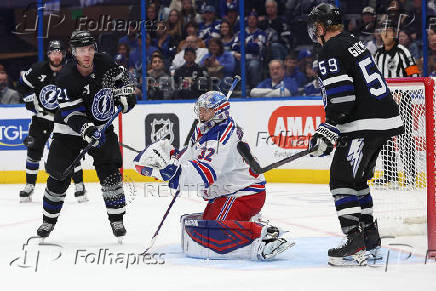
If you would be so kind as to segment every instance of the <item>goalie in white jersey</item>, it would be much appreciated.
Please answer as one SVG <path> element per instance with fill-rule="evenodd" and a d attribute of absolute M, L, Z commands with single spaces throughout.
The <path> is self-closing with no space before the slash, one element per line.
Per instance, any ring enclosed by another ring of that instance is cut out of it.
<path fill-rule="evenodd" d="M 187 147 L 179 151 L 169 144 L 168 140 L 161 140 L 151 145 L 139 154 L 135 159 L 136 170 L 143 175 L 155 177 L 160 180 L 168 181 L 171 189 L 184 190 L 186 186 L 199 185 L 202 189 L 203 198 L 209 202 L 202 214 L 184 216 L 182 220 L 183 225 L 182 246 L 187 255 L 202 258 L 248 258 L 269 259 L 284 251 L 293 244 L 280 237 L 278 228 L 257 223 L 253 221 L 264 205 L 266 193 L 265 188 L 266 182 L 264 176 L 254 174 L 238 152 L 237 145 L 243 138 L 243 132 L 229 115 L 230 104 L 225 95 L 217 91 L 210 91 L 200 96 L 194 109 L 199 121 Z"/>

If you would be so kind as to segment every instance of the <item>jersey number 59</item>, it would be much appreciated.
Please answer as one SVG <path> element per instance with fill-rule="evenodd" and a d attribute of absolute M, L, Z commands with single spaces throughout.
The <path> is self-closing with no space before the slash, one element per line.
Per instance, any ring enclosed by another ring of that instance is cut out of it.
<path fill-rule="evenodd" d="M 376 69 L 370 75 L 370 68 L 376 66 L 374 62 L 370 56 L 369 56 L 358 63 L 361 70 L 370 93 L 373 96 L 377 99 L 381 99 L 387 96 L 387 86 L 384 80 L 380 74 Z"/>

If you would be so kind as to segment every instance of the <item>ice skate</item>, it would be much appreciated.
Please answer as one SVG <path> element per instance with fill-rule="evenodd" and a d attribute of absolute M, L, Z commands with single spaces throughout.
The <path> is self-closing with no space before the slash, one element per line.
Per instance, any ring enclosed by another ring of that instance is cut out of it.
<path fill-rule="evenodd" d="M 37 235 L 43 239 L 47 238 L 53 230 L 54 228 L 54 224 L 48 223 L 47 222 L 43 222 L 43 224 L 39 227 L 37 231 Z"/>
<path fill-rule="evenodd" d="M 126 232 L 126 230 L 124 226 L 123 221 L 115 221 L 110 223 L 114 236 L 118 238 L 118 241 L 121 245 Z"/>
<path fill-rule="evenodd" d="M 89 200 L 86 194 L 86 190 L 84 184 L 82 183 L 77 183 L 79 184 L 75 184 L 75 191 L 74 195 L 78 203 L 82 203 L 90 201 Z"/>
<path fill-rule="evenodd" d="M 364 242 L 363 233 L 358 230 L 348 234 L 346 238 L 346 242 L 342 245 L 336 248 L 329 249 L 328 252 L 329 260 L 328 264 L 332 266 L 366 266 L 367 264 L 365 255 L 366 251 Z"/>
<path fill-rule="evenodd" d="M 378 230 L 377 220 L 372 225 L 365 229 L 363 233 L 366 250 L 366 254 L 367 260 L 381 260 L 384 258 L 383 257 L 380 252 L 381 243 L 381 239 Z"/>
<path fill-rule="evenodd" d="M 34 191 L 35 185 L 31 184 L 26 184 L 25 188 L 21 191 L 20 191 L 19 195 L 20 199 L 20 203 L 32 202 L 32 195 Z"/>

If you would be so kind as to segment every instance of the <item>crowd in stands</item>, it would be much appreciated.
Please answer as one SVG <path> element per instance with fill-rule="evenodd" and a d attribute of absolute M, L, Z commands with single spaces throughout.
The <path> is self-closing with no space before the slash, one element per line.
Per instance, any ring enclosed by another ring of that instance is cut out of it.
<path fill-rule="evenodd" d="M 239 0 L 149 0 L 147 4 L 146 16 L 148 23 L 154 23 L 146 32 L 146 44 L 141 43 L 141 34 L 138 27 L 132 25 L 126 34 L 119 39 L 115 60 L 129 70 L 136 83 L 138 100 L 142 98 L 142 63 L 146 62 L 147 99 L 194 99 L 204 92 L 213 89 L 226 89 L 230 82 L 222 81 L 241 73 L 241 42 L 240 21 L 245 22 L 245 50 L 246 94 L 251 97 L 321 95 L 317 79 L 316 48 L 310 41 L 307 35 L 306 24 L 307 15 L 315 5 L 328 1 L 322 0 L 255 0 L 245 1 L 245 19 L 239 19 Z M 373 54 L 382 44 L 379 33 L 387 19 L 395 20 L 398 30 L 398 42 L 409 49 L 420 67 L 422 63 L 421 26 L 421 1 L 389 0 L 375 1 L 371 0 L 353 1 L 343 0 L 339 3 L 344 11 L 345 29 L 359 38 Z M 436 77 L 436 23 L 428 29 L 429 51 L 429 74 Z M 429 15 L 436 12 L 435 1 L 429 0 Z M 146 60 L 142 60 L 142 48 L 145 44 Z M 2 83 L 3 78 L 0 72 L 0 92 Z"/>

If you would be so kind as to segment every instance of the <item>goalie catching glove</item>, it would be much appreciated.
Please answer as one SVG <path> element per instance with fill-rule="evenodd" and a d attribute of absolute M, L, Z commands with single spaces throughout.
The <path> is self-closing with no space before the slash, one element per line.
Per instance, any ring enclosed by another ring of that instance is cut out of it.
<path fill-rule="evenodd" d="M 175 158 L 176 150 L 169 142 L 166 138 L 165 140 L 160 140 L 152 144 L 145 149 L 135 157 L 134 162 L 136 171 L 142 175 L 147 176 L 153 177 L 159 180 L 165 181 L 169 181 L 176 177 L 179 173 L 180 164 L 178 160 Z"/>
<path fill-rule="evenodd" d="M 315 133 L 311 139 L 309 145 L 309 150 L 314 150 L 310 155 L 314 157 L 319 157 L 329 155 L 333 148 L 335 146 L 341 132 L 334 126 L 328 123 L 321 123 L 317 129 Z M 316 149 L 315 151 L 315 147 L 317 147 Z"/>

